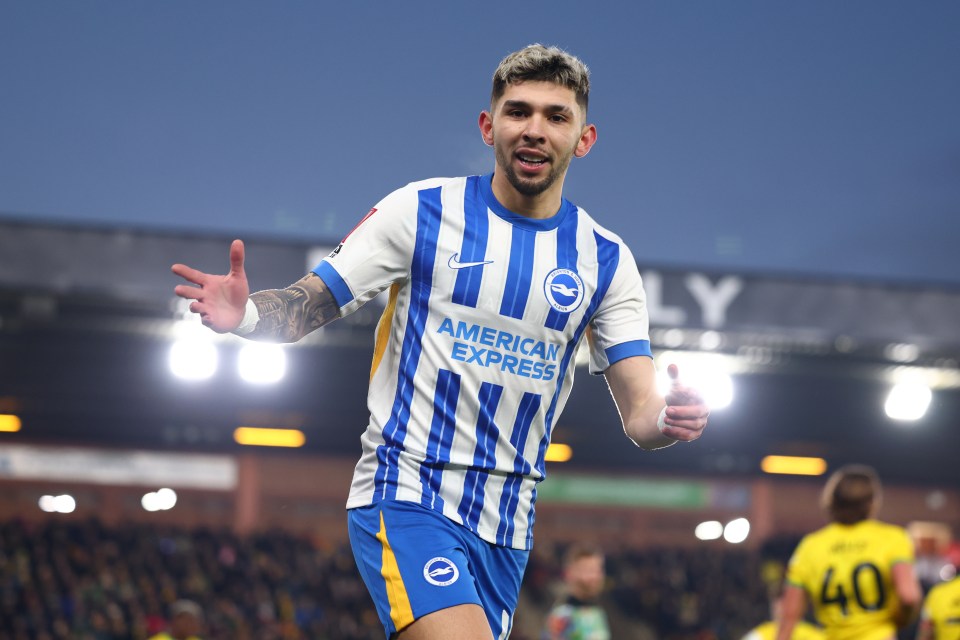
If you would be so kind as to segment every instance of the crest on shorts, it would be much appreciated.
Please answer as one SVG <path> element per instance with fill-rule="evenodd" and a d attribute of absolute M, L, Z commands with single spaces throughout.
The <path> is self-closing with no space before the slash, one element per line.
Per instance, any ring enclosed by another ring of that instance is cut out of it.
<path fill-rule="evenodd" d="M 556 268 L 547 275 L 544 282 L 544 294 L 548 303 L 556 310 L 563 313 L 568 313 L 578 309 L 584 298 L 584 288 L 582 280 L 576 272 L 570 269 L 562 268 Z"/>
<path fill-rule="evenodd" d="M 443 557 L 435 557 L 428 561 L 424 566 L 423 571 L 423 575 L 426 581 L 436 586 L 447 586 L 455 582 L 459 577 L 459 571 L 456 565 L 450 559 Z"/>

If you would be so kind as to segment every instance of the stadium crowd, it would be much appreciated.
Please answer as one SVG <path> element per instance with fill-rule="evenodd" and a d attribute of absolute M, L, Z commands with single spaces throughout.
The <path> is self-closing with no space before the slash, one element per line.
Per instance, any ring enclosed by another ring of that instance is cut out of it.
<path fill-rule="evenodd" d="M 280 532 L 241 538 L 229 532 L 133 524 L 108 528 L 93 520 L 34 524 L 8 522 L 0 525 L 0 637 L 12 640 L 142 640 L 164 629 L 170 603 L 186 597 L 202 605 L 205 639 L 267 640 L 304 638 L 358 640 L 383 635 L 368 595 L 359 579 L 348 549 Z"/>
<path fill-rule="evenodd" d="M 0 637 L 15 640 L 143 640 L 164 629 L 172 602 L 187 597 L 204 610 L 204 640 L 342 639 L 351 640 L 382 638 L 382 628 L 355 568 L 349 547 L 280 531 L 240 537 L 229 531 L 136 524 L 107 527 L 95 520 L 68 520 L 32 524 L 22 521 L 0 522 Z M 764 574 L 769 557 L 786 558 L 790 543 L 771 554 L 731 546 L 700 549 L 610 549 L 607 553 L 608 588 L 603 602 L 617 622 L 637 631 L 638 636 L 674 640 L 736 639 L 768 614 Z M 562 548 L 545 544 L 531 555 L 513 639 L 537 640 L 532 630 L 556 594 Z"/>

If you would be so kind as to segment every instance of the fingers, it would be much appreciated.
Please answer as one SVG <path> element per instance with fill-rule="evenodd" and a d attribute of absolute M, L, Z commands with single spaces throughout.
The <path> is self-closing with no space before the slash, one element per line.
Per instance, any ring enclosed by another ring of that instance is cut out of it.
<path fill-rule="evenodd" d="M 708 421 L 709 411 L 699 391 L 682 383 L 679 377 L 679 367 L 675 364 L 670 364 L 667 369 L 668 374 L 671 380 L 671 387 L 665 398 L 667 405 L 664 419 L 665 427 L 662 432 L 669 437 L 683 441 L 692 441 L 700 437 Z"/>
<path fill-rule="evenodd" d="M 666 425 L 662 431 L 664 435 L 675 440 L 686 442 L 691 442 L 701 437 L 705 425 L 698 428 L 691 428 L 668 425 Z"/>
<path fill-rule="evenodd" d="M 689 442 L 700 437 L 707 424 L 709 416 L 709 408 L 700 400 L 699 402 L 681 405 L 668 405 L 665 412 L 663 433 L 669 437 L 679 440 Z"/>
<path fill-rule="evenodd" d="M 676 406 L 668 406 L 664 418 L 665 427 L 662 432 L 669 437 L 684 441 L 691 441 L 700 437 L 707 424 L 710 410 L 703 404 Z"/>
<path fill-rule="evenodd" d="M 665 420 L 668 424 L 690 428 L 695 428 L 697 425 L 704 424 L 709 416 L 709 410 L 707 406 L 702 404 L 691 404 L 693 405 L 666 406 Z"/>
<path fill-rule="evenodd" d="M 200 300 L 203 295 L 203 289 L 197 287 L 186 285 L 178 285 L 174 287 L 174 292 L 177 296 L 188 299 Z"/>
<path fill-rule="evenodd" d="M 205 273 L 182 264 L 174 264 L 171 268 L 172 272 L 190 282 L 201 286 L 205 283 L 207 276 Z"/>
<path fill-rule="evenodd" d="M 667 370 L 668 374 L 670 378 L 673 383 L 677 383 L 679 380 L 679 367 L 675 364 L 669 364 Z"/>
<path fill-rule="evenodd" d="M 230 249 L 230 270 L 231 274 L 242 273 L 244 268 L 244 262 L 245 250 L 242 240 L 236 239 L 232 243 Z"/>
<path fill-rule="evenodd" d="M 190 304 L 190 311 L 196 314 L 200 317 L 201 324 L 209 328 L 214 328 L 212 320 L 209 314 L 205 312 L 202 303 L 195 302 Z"/>

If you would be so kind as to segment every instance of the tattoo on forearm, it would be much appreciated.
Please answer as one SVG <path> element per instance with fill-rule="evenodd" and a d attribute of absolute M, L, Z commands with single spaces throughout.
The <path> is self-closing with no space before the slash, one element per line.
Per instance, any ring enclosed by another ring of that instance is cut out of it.
<path fill-rule="evenodd" d="M 293 342 L 337 318 L 339 314 L 339 308 L 328 288 L 316 274 L 310 272 L 304 278 L 282 290 L 277 289 L 260 291 L 249 296 L 256 306 L 259 313 L 259 320 L 255 330 L 245 337 L 271 339 L 283 342 Z"/>

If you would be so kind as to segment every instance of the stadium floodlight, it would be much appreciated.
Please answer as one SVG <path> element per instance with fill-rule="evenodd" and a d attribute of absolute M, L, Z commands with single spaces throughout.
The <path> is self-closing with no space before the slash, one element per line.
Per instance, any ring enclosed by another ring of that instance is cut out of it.
<path fill-rule="evenodd" d="M 175 491 L 169 488 L 161 488 L 156 493 L 158 504 L 161 510 L 167 510 L 171 509 L 176 505 L 177 499 L 177 495 Z"/>
<path fill-rule="evenodd" d="M 702 522 L 695 527 L 695 536 L 700 540 L 706 541 L 719 539 L 723 535 L 724 527 L 720 522 L 715 520 Z"/>
<path fill-rule="evenodd" d="M 72 513 L 76 508 L 76 500 L 70 495 L 64 494 L 59 496 L 45 495 L 41 496 L 38 502 L 40 509 L 48 513 Z"/>
<path fill-rule="evenodd" d="M 76 501 L 72 495 L 64 494 L 56 497 L 56 501 L 57 511 L 61 513 L 71 513 L 75 511 L 76 507 Z"/>
<path fill-rule="evenodd" d="M 215 345 L 207 339 L 193 337 L 179 339 L 171 345 L 169 356 L 169 364 L 172 374 L 181 379 L 191 381 L 199 381 L 208 379 L 215 374 L 218 364 L 218 354 Z"/>
<path fill-rule="evenodd" d="M 144 510 L 151 512 L 173 509 L 177 501 L 177 496 L 176 492 L 168 488 L 162 488 L 155 492 L 150 492 L 144 495 L 141 500 L 141 504 Z"/>
<path fill-rule="evenodd" d="M 729 372 L 726 358 L 717 354 L 711 354 L 680 352 L 665 352 L 658 363 L 657 385 L 662 394 L 667 394 L 672 383 L 667 371 L 669 364 L 675 364 L 680 368 L 680 381 L 699 390 L 703 396 L 706 404 L 712 411 L 728 407 L 734 399 L 734 385 L 732 377 Z"/>
<path fill-rule="evenodd" d="M 884 409 L 889 418 L 900 421 L 916 421 L 924 416 L 932 400 L 932 390 L 926 385 L 919 382 L 900 382 L 893 387 L 887 397 Z"/>
<path fill-rule="evenodd" d="M 150 512 L 154 512 L 159 510 L 158 500 L 156 492 L 150 492 L 143 495 L 141 499 L 141 504 L 144 510 Z"/>
<path fill-rule="evenodd" d="M 172 333 L 174 341 L 170 348 L 168 363 L 173 374 L 180 379 L 191 381 L 199 381 L 208 379 L 213 376 L 217 369 L 219 359 L 215 343 L 220 337 L 202 325 L 198 316 L 191 314 L 192 318 L 177 321 L 172 328 Z"/>
<path fill-rule="evenodd" d="M 727 523 L 723 531 L 723 536 L 726 541 L 733 544 L 738 544 L 746 540 L 749 534 L 750 528 L 750 522 L 745 518 L 738 518 Z"/>
<path fill-rule="evenodd" d="M 734 395 L 734 384 L 731 376 L 725 372 L 717 371 L 710 374 L 710 377 L 699 384 L 695 384 L 691 385 L 701 389 L 706 403 L 711 409 L 722 409 L 727 407 L 732 403 Z"/>
<path fill-rule="evenodd" d="M 271 384 L 279 382 L 284 376 L 286 371 L 286 355 L 281 345 L 268 343 L 249 342 L 242 347 L 238 356 L 238 372 L 242 379 L 253 384 Z"/>

